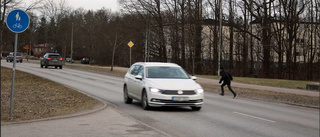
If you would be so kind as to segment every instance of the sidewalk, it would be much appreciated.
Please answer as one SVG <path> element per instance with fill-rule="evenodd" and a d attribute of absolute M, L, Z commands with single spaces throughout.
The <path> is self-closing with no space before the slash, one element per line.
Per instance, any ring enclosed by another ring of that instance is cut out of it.
<path fill-rule="evenodd" d="M 139 122 L 132 118 L 124 115 L 119 112 L 111 106 L 108 105 L 106 108 L 97 112 L 85 115 L 65 118 L 60 119 L 39 121 L 22 123 L 18 124 L 1 124 L 1 136 L 6 137 L 88 137 L 92 136 L 97 137 L 147 137 L 152 136 L 159 137 L 163 137 L 167 136 L 165 134 Z"/>
<path fill-rule="evenodd" d="M 298 89 L 291 89 L 285 88 L 273 87 L 267 86 L 255 85 L 240 83 L 236 82 L 232 82 L 232 84 L 231 84 L 233 87 L 244 88 L 250 89 L 263 90 L 277 92 L 288 93 L 302 95 L 317 97 L 319 97 L 320 92 L 315 91 L 311 91 Z M 197 82 L 205 83 L 207 84 L 220 85 L 219 82 L 219 80 L 204 78 L 198 77 Z"/>

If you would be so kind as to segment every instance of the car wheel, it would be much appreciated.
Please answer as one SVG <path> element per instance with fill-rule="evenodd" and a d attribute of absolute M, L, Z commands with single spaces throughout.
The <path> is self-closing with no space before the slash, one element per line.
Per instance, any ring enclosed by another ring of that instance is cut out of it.
<path fill-rule="evenodd" d="M 198 111 L 202 108 L 200 107 L 190 107 L 193 109 L 191 110 Z"/>
<path fill-rule="evenodd" d="M 149 110 L 150 108 L 150 107 L 148 103 L 148 99 L 146 91 L 144 89 L 142 96 L 142 106 L 144 110 Z"/>
<path fill-rule="evenodd" d="M 21 64 L 23 61 L 20 61 Z"/>
<path fill-rule="evenodd" d="M 10 62 L 8 60 L 5 61 Z"/>
<path fill-rule="evenodd" d="M 62 66 L 60 66 L 60 69 L 62 69 Z"/>
<path fill-rule="evenodd" d="M 48 64 L 45 64 L 45 68 L 48 68 Z"/>
<path fill-rule="evenodd" d="M 127 104 L 132 104 L 133 99 L 128 96 L 128 92 L 127 87 L 125 84 L 123 90 L 124 94 L 123 92 L 124 96 L 124 102 Z"/>
<path fill-rule="evenodd" d="M 59 66 L 55 66 L 55 69 L 59 68 L 57 67 Z"/>

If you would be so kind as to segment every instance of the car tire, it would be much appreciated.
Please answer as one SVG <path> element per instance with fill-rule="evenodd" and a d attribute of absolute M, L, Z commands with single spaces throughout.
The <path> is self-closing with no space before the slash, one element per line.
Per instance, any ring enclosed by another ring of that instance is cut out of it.
<path fill-rule="evenodd" d="M 202 107 L 191 107 L 193 111 L 199 111 L 201 108 Z"/>
<path fill-rule="evenodd" d="M 133 99 L 129 97 L 127 87 L 125 84 L 123 90 L 124 98 L 124 102 L 127 104 L 132 104 Z"/>
<path fill-rule="evenodd" d="M 61 69 L 62 69 L 62 66 L 58 67 Z"/>
<path fill-rule="evenodd" d="M 21 64 L 23 61 L 20 61 Z"/>
<path fill-rule="evenodd" d="M 55 69 L 59 68 L 57 67 L 59 66 L 55 66 Z"/>
<path fill-rule="evenodd" d="M 142 106 L 144 110 L 149 110 L 150 108 L 149 104 L 148 103 L 148 98 L 147 94 L 145 90 L 143 90 L 142 96 L 142 100 L 141 103 L 142 101 Z"/>
<path fill-rule="evenodd" d="M 48 68 L 48 64 L 45 64 L 45 68 Z"/>
<path fill-rule="evenodd" d="M 8 62 L 9 62 L 9 60 L 5 60 Z"/>

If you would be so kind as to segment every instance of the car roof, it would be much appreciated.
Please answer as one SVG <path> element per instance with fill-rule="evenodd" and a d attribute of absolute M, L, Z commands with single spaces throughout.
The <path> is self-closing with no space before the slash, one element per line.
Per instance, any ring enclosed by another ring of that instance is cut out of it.
<path fill-rule="evenodd" d="M 160 66 L 175 67 L 180 67 L 180 66 L 174 63 L 170 63 L 160 62 L 136 62 L 138 63 L 134 63 L 134 65 L 142 65 L 147 67 L 148 66 Z"/>

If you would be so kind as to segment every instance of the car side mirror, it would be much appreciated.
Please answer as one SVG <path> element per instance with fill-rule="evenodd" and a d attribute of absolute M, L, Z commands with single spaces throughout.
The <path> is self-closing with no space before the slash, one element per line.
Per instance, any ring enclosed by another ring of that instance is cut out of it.
<path fill-rule="evenodd" d="M 135 79 L 142 80 L 142 76 L 141 75 L 137 75 L 136 74 Z"/>
<path fill-rule="evenodd" d="M 191 76 L 192 81 L 193 80 L 197 80 L 197 77 L 195 76 Z"/>

